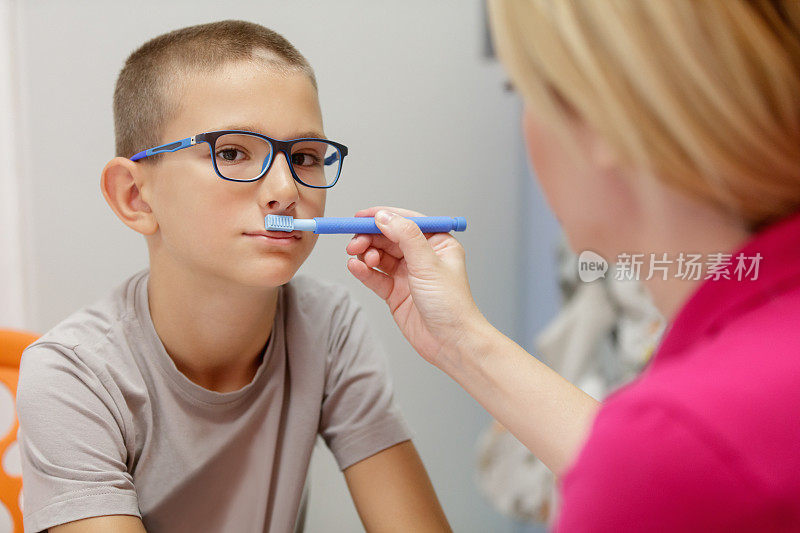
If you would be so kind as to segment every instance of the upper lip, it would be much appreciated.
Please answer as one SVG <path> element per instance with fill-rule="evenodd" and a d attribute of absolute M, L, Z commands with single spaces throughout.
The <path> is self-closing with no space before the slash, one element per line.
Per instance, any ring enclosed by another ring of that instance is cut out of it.
<path fill-rule="evenodd" d="M 292 238 L 301 239 L 301 231 L 284 232 L 280 231 L 274 231 L 256 230 L 254 231 L 248 231 L 244 233 L 247 235 L 253 235 L 264 236 L 274 238 Z"/>

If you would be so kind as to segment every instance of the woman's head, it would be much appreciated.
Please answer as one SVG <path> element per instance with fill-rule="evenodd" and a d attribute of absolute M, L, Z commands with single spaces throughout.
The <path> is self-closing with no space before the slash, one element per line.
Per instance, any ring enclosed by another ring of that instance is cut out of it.
<path fill-rule="evenodd" d="M 618 168 L 636 169 L 635 176 L 652 176 L 677 194 L 739 220 L 746 229 L 755 230 L 800 209 L 800 3 L 793 0 L 671 0 L 666 2 L 643 0 L 490 0 L 495 39 L 500 54 L 527 106 L 526 127 L 532 159 L 554 209 L 570 234 L 570 218 L 600 215 L 582 206 L 567 206 L 567 188 L 573 185 L 573 204 L 602 189 L 606 191 L 598 201 L 619 201 L 618 210 L 634 210 L 642 204 L 624 194 L 629 176 Z M 555 170 L 577 172 L 582 169 L 580 176 L 556 175 Z M 573 161 L 576 144 L 585 157 Z"/>

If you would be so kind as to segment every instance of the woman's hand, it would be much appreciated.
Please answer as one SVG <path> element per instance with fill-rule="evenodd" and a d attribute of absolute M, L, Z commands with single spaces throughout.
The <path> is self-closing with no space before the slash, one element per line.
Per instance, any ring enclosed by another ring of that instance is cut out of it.
<path fill-rule="evenodd" d="M 473 334 L 485 320 L 472 298 L 466 271 L 464 250 L 460 243 L 448 233 L 424 235 L 416 224 L 403 217 L 424 216 L 409 210 L 387 207 L 373 207 L 359 212 L 354 216 L 375 216 L 377 226 L 384 234 L 363 234 L 355 236 L 347 247 L 347 253 L 356 257 L 348 259 L 347 266 L 351 273 L 386 302 L 395 321 L 406 338 L 423 358 L 441 368 L 446 358 L 454 356 L 460 340 Z"/>
<path fill-rule="evenodd" d="M 355 216 L 376 216 L 376 223 L 383 234 L 357 235 L 348 245 L 347 252 L 358 257 L 347 260 L 350 272 L 386 302 L 396 322 L 407 339 L 421 356 L 450 375 L 558 476 L 573 461 L 588 432 L 599 404 L 491 326 L 480 313 L 471 295 L 465 267 L 463 247 L 449 233 L 423 235 L 416 224 L 403 218 L 421 214 L 402 209 L 375 207 L 358 212 Z M 387 209 L 397 214 L 384 222 L 377 213 Z"/>

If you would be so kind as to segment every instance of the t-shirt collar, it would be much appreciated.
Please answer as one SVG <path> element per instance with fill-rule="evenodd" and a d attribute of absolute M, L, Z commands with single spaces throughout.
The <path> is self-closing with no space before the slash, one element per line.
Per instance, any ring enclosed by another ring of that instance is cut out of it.
<path fill-rule="evenodd" d="M 706 279 L 685 303 L 670 325 L 653 360 L 661 360 L 686 349 L 706 335 L 718 330 L 731 320 L 747 310 L 763 303 L 800 283 L 800 211 L 770 226 L 755 235 L 743 246 L 731 255 L 733 265 L 740 254 L 747 258 L 753 258 L 760 254 L 757 277 L 752 273 L 740 280 L 732 274 L 729 279 Z"/>

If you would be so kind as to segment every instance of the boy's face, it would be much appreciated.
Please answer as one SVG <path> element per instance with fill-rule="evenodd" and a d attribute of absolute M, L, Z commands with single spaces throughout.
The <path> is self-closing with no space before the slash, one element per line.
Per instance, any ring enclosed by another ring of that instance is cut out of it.
<path fill-rule="evenodd" d="M 323 215 L 326 195 L 325 190 L 305 187 L 294 180 L 285 156 L 278 151 L 268 173 L 256 182 L 234 182 L 221 179 L 214 171 L 208 144 L 202 143 L 195 146 L 163 155 L 161 161 L 147 167 L 148 176 L 142 187 L 142 197 L 150 206 L 159 226 L 157 232 L 149 237 L 152 268 L 166 261 L 170 269 L 201 279 L 212 276 L 252 287 L 274 287 L 286 283 L 294 274 L 313 249 L 318 235 L 308 232 L 265 232 L 264 217 L 268 214 L 290 215 L 296 218 L 310 218 Z M 168 142 L 208 131 L 230 129 L 254 131 L 281 140 L 303 137 L 324 137 L 321 114 L 316 91 L 304 73 L 283 73 L 247 62 L 229 64 L 215 73 L 189 75 L 180 96 L 180 109 L 175 119 L 168 124 L 163 134 L 162 142 Z"/>

